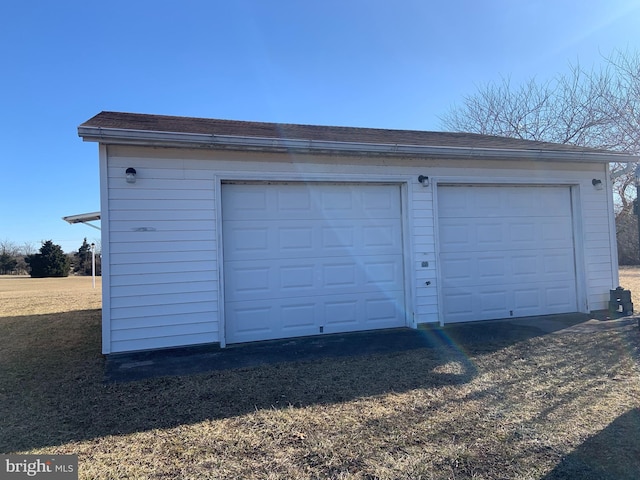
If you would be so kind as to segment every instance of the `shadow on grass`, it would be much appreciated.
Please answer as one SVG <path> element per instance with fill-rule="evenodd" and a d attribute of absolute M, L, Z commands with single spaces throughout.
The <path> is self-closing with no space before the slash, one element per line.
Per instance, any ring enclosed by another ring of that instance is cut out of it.
<path fill-rule="evenodd" d="M 411 347 L 377 351 L 368 347 L 357 352 L 348 341 L 339 345 L 343 355 L 306 357 L 302 354 L 281 362 L 244 366 L 240 363 L 232 369 L 208 371 L 198 374 L 152 378 L 126 383 L 103 383 L 105 362 L 100 353 L 100 310 L 90 310 L 38 316 L 0 318 L 0 326 L 5 334 L 0 340 L 0 404 L 3 410 L 0 434 L 0 452 L 22 451 L 111 435 L 126 434 L 243 415 L 254 410 L 327 404 L 420 388 L 435 389 L 469 382 L 478 374 L 470 356 L 494 351 L 547 332 L 530 326 L 513 323 L 458 326 L 452 328 L 409 331 L 413 338 Z M 373 336 L 393 335 L 393 331 L 361 335 L 370 342 Z M 567 326 L 585 320 L 583 316 L 567 320 Z M 228 351 L 246 353 L 239 347 Z M 264 344 L 253 349 L 266 348 Z"/>
<path fill-rule="evenodd" d="M 593 480 L 618 479 L 637 479 L 640 471 L 640 409 L 633 409 L 622 415 L 597 434 L 584 442 L 570 454 L 563 458 L 554 470 L 543 478 L 546 480 L 577 479 Z"/>

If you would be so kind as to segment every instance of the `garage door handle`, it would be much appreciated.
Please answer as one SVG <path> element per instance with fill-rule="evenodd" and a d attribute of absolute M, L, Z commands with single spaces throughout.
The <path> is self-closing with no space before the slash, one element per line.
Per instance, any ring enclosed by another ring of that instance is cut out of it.
<path fill-rule="evenodd" d="M 431 283 L 431 281 L 427 281 L 426 280 L 425 285 L 429 286 Z"/>

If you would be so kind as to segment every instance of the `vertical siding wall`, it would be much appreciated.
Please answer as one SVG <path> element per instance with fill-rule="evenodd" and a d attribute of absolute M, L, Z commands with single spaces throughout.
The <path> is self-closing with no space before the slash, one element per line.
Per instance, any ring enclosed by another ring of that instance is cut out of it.
<path fill-rule="evenodd" d="M 584 265 L 577 265 L 586 277 L 586 305 L 578 306 L 583 311 L 607 308 L 608 290 L 617 284 L 617 267 L 612 266 L 612 250 L 609 214 L 608 190 L 596 191 L 591 184 L 591 178 L 605 179 L 605 167 L 601 165 L 546 164 L 547 170 L 530 162 L 512 163 L 508 169 L 505 162 L 448 162 L 299 156 L 293 163 L 286 155 L 110 146 L 108 150 L 108 225 L 103 225 L 110 243 L 111 304 L 102 319 L 110 325 L 111 339 L 104 352 L 137 350 L 222 341 L 219 266 L 217 185 L 220 178 L 320 181 L 385 181 L 408 185 L 405 217 L 408 251 L 406 255 L 407 274 L 408 324 L 439 321 L 434 188 L 421 186 L 416 179 L 419 174 L 428 174 L 433 184 L 439 178 L 452 178 L 541 183 L 545 181 L 579 183 L 576 210 L 582 214 L 577 242 L 582 245 Z M 133 166 L 138 172 L 136 184 L 126 184 L 124 170 Z"/>

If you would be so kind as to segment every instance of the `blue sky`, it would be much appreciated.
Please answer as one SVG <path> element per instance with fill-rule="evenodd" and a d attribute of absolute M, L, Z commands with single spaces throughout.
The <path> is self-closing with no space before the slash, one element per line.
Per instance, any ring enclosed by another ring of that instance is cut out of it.
<path fill-rule="evenodd" d="M 505 0 L 462 1 L 358 0 L 286 1 L 273 0 L 77 1 L 2 1 L 0 16 L 0 239 L 40 246 L 41 241 L 51 239 L 69 252 L 77 249 L 85 236 L 92 242 L 100 233 L 83 225 L 67 225 L 60 217 L 100 209 L 97 145 L 80 141 L 76 126 L 103 110 L 246 120 L 408 129 L 442 130 L 439 118 L 465 95 L 474 93 L 479 85 L 509 76 L 514 84 L 534 76 L 542 80 L 567 71 L 569 63 L 579 61 L 584 67 L 596 66 L 615 49 L 640 50 L 640 0 L 559 0 L 529 1 Z"/>

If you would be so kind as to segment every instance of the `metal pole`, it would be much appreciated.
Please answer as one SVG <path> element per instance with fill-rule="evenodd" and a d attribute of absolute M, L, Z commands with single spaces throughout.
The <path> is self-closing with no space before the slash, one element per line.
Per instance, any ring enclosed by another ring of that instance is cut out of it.
<path fill-rule="evenodd" d="M 91 245 L 92 259 L 92 285 L 95 290 L 95 243 L 92 243 Z"/>

